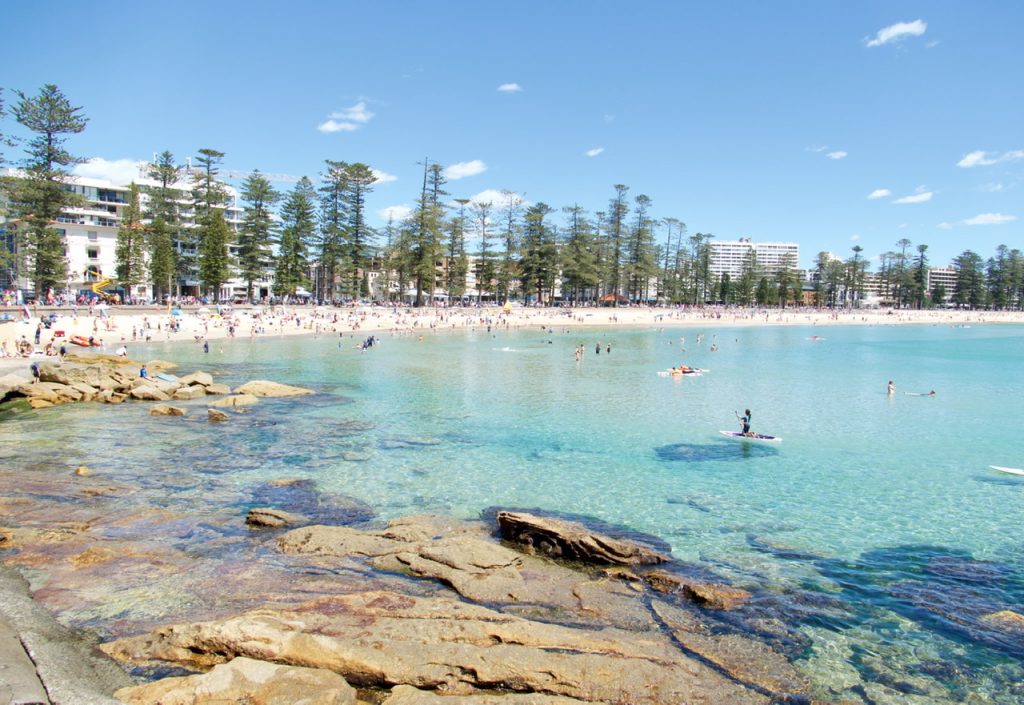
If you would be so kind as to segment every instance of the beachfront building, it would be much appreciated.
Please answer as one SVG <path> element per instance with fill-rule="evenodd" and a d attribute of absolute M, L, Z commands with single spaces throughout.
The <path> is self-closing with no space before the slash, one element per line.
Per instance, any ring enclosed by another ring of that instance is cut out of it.
<path fill-rule="evenodd" d="M 943 294 L 944 303 L 948 301 L 952 294 L 956 291 L 959 272 L 955 267 L 935 267 L 928 270 L 927 291 L 932 301 L 936 301 L 936 290 L 940 287 Z"/>
<path fill-rule="evenodd" d="M 755 258 L 757 267 L 764 276 L 772 276 L 785 266 L 795 268 L 799 261 L 799 247 L 798 243 L 774 242 L 754 242 L 748 238 L 742 238 L 738 240 L 728 241 L 709 240 L 710 258 L 709 269 L 712 275 L 720 280 L 725 273 L 733 280 L 739 279 L 750 262 L 751 253 Z"/>
<path fill-rule="evenodd" d="M 81 205 L 64 209 L 54 226 L 63 237 L 68 268 L 67 290 L 74 294 L 90 294 L 94 283 L 107 279 L 115 280 L 116 263 L 115 252 L 118 228 L 129 199 L 129 185 L 106 180 L 72 176 L 64 187 L 82 197 Z M 173 186 L 179 206 L 180 225 L 185 228 L 195 227 L 195 214 L 192 202 L 192 183 L 186 179 Z M 225 219 L 232 232 L 237 233 L 241 229 L 243 212 L 238 203 L 238 191 L 224 183 L 227 199 L 223 207 Z M 197 296 L 201 293 L 198 272 L 194 270 L 182 274 L 175 284 L 175 293 L 181 296 Z M 150 300 L 153 293 L 148 283 L 133 286 L 131 291 L 117 288 L 116 280 L 105 291 L 117 294 L 121 299 Z M 232 278 L 222 286 L 217 298 L 225 302 L 246 294 L 246 282 Z M 158 185 L 141 170 L 135 182 L 140 188 L 140 202 L 145 212 L 148 199 L 144 187 Z M 254 283 L 255 295 L 262 297 L 270 294 L 270 272 L 262 280 Z M 176 245 L 179 254 L 194 258 L 197 252 L 180 240 Z M 13 254 L 16 246 L 13 237 L 0 240 Z M 32 283 L 23 277 L 16 283 L 19 288 L 28 289 Z M 22 174 L 15 169 L 5 169 L 3 174 L 17 178 Z M 233 258 L 237 256 L 238 245 L 229 244 L 229 253 Z M 11 272 L 8 278 L 17 279 Z"/>

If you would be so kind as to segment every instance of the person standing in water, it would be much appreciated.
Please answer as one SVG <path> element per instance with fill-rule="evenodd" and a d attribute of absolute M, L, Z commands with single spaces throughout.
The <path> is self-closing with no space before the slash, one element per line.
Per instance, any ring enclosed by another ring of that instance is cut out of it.
<path fill-rule="evenodd" d="M 751 436 L 753 435 L 750 430 L 751 418 L 751 412 L 749 409 L 745 409 L 745 413 L 742 417 L 738 412 L 734 412 L 739 420 L 741 421 L 742 427 L 742 435 L 747 436 Z"/>
<path fill-rule="evenodd" d="M 887 387 L 887 392 L 888 396 L 893 396 L 895 393 L 895 386 L 893 381 L 889 379 Z"/>

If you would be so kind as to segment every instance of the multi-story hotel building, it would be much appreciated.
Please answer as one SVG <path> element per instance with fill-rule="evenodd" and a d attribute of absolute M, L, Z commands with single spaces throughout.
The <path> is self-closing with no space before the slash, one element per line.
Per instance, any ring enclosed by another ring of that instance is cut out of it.
<path fill-rule="evenodd" d="M 762 273 L 768 276 L 775 274 L 785 265 L 795 268 L 799 262 L 799 245 L 795 243 L 773 242 L 754 242 L 747 238 L 731 241 L 722 241 L 710 240 L 710 272 L 718 278 L 727 273 L 732 280 L 741 276 L 752 251 L 755 255 L 757 264 Z"/>
<path fill-rule="evenodd" d="M 110 181 L 83 177 L 71 177 L 65 187 L 83 198 L 82 205 L 64 209 L 54 226 L 64 236 L 68 269 L 67 289 L 74 293 L 90 291 L 92 283 L 105 278 L 115 279 L 116 267 L 115 251 L 118 229 L 129 200 L 129 185 L 117 184 Z M 184 228 L 195 227 L 195 217 L 191 197 L 191 182 L 183 181 L 173 186 L 179 205 L 179 222 Z M 237 233 L 242 225 L 243 209 L 238 205 L 238 191 L 224 183 L 227 201 L 223 207 L 225 219 L 232 230 Z M 200 289 L 197 273 L 193 271 L 179 278 L 175 285 L 175 294 L 198 296 Z M 245 293 L 245 282 L 233 278 L 222 286 L 218 299 L 223 301 Z M 149 300 L 153 293 L 148 283 L 133 286 L 131 291 L 120 291 L 121 296 Z M 140 202 L 144 212 L 148 200 L 144 186 L 156 187 L 157 183 L 140 174 L 135 182 L 140 188 Z M 262 297 L 270 295 L 270 283 L 268 279 L 256 283 L 254 295 Z M 196 252 L 179 241 L 176 245 L 180 254 L 195 258 Z M 23 278 L 19 281 L 11 281 L 7 285 L 28 289 L 31 283 Z M 3 172 L 9 176 L 19 177 L 19 171 L 8 169 Z M 228 247 L 232 256 L 237 255 L 237 244 Z M 7 247 L 14 247 L 13 238 L 7 237 Z"/>

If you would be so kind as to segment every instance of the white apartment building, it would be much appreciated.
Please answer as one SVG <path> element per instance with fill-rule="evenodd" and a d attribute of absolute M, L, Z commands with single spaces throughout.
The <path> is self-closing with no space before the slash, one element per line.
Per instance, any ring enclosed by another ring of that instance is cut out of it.
<path fill-rule="evenodd" d="M 728 274 L 733 281 L 741 276 L 751 252 L 755 255 L 758 266 L 765 275 L 770 276 L 778 272 L 787 261 L 791 267 L 797 267 L 799 262 L 799 245 L 795 243 L 773 242 L 754 242 L 747 237 L 732 241 L 718 241 L 713 239 L 709 241 L 710 251 L 710 272 L 719 279 L 722 274 Z"/>
<path fill-rule="evenodd" d="M 109 290 L 117 289 L 115 251 L 118 231 L 124 211 L 129 201 L 129 185 L 85 177 L 71 177 L 66 187 L 84 198 L 84 205 L 65 209 L 55 225 L 65 238 L 68 272 L 67 289 L 74 293 L 89 292 L 93 283 L 106 278 L 114 280 Z M 193 227 L 196 221 L 191 199 L 191 183 L 183 180 L 173 187 L 178 194 L 180 222 L 184 227 Z M 225 218 L 232 231 L 239 232 L 244 210 L 238 205 L 238 191 L 224 183 L 228 199 L 224 209 Z M 192 272 L 177 281 L 177 294 L 198 296 L 200 283 L 196 273 Z M 223 301 L 245 293 L 245 282 L 233 279 L 223 285 L 218 298 Z M 132 291 L 120 291 L 121 296 L 149 300 L 153 293 L 148 283 L 132 286 Z M 270 281 L 254 282 L 255 295 L 269 296 Z M 141 173 L 134 183 L 141 187 L 159 185 Z M 177 245 L 180 253 L 194 257 L 197 252 L 186 249 L 180 241 Z M 149 198 L 140 188 L 140 203 L 144 212 Z M 237 245 L 228 245 L 231 256 L 237 256 Z M 16 177 L 20 174 L 14 169 L 5 169 L 7 175 Z M 30 288 L 28 281 L 17 283 L 22 288 Z"/>

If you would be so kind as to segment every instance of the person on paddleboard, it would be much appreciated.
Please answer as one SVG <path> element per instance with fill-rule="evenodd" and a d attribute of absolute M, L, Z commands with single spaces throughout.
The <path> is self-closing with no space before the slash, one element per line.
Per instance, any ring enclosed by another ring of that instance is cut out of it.
<path fill-rule="evenodd" d="M 751 411 L 746 408 L 743 417 L 737 411 L 733 411 L 742 424 L 742 435 L 747 436 L 753 436 L 754 434 L 750 431 L 751 417 Z"/>

